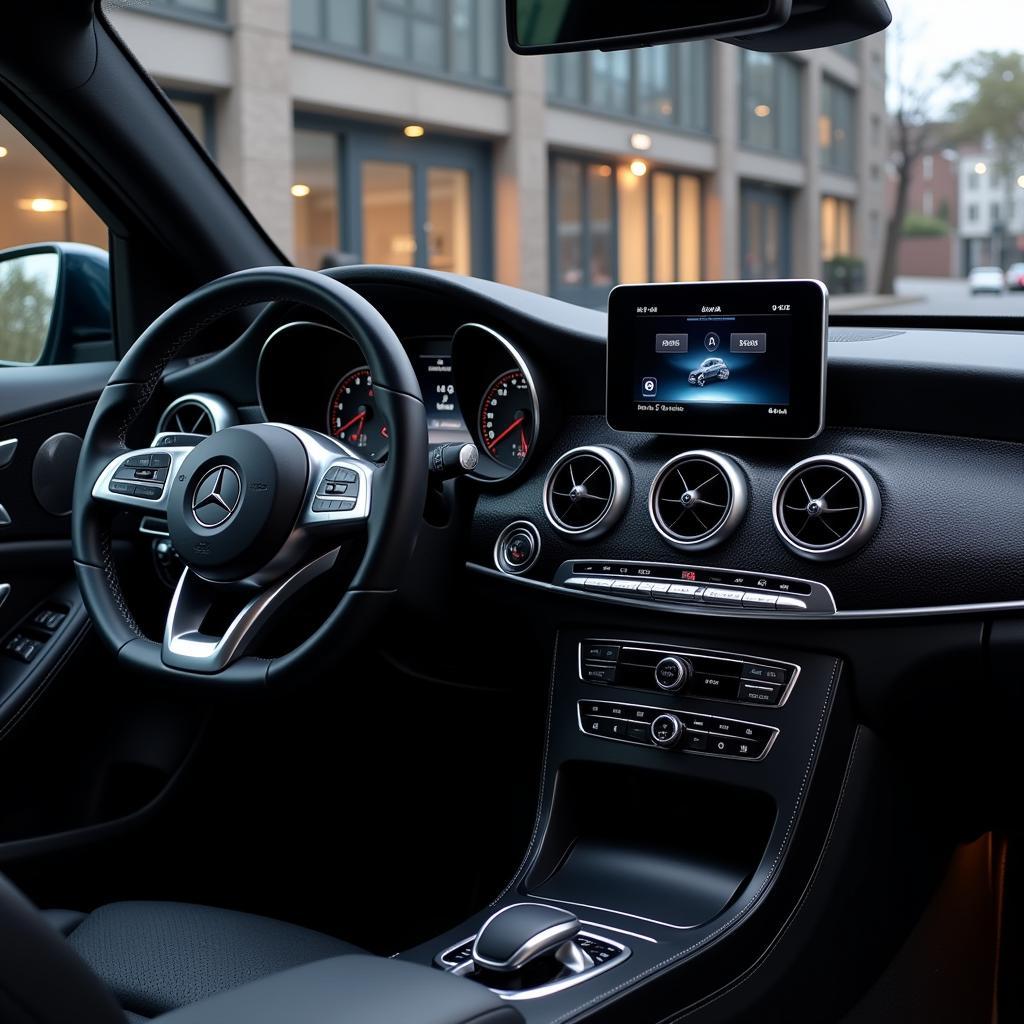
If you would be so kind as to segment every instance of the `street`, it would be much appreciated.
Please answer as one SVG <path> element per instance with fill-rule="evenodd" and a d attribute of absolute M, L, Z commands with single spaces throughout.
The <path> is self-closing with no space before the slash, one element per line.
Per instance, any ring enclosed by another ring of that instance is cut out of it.
<path fill-rule="evenodd" d="M 887 304 L 883 298 L 879 298 L 879 305 L 871 305 L 855 312 L 873 316 L 920 316 L 929 315 L 952 316 L 1024 316 L 1024 291 L 1005 292 L 1001 295 L 971 295 L 966 279 L 953 279 L 906 277 L 897 280 L 896 291 L 900 297 L 917 297 L 917 301 Z"/>

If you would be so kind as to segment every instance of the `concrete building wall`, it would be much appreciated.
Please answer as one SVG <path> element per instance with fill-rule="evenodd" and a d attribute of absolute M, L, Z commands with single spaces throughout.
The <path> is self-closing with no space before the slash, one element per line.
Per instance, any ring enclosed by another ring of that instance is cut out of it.
<path fill-rule="evenodd" d="M 652 166 L 700 176 L 703 200 L 703 273 L 708 278 L 741 276 L 744 183 L 771 185 L 790 197 L 792 275 L 821 276 L 821 201 L 827 195 L 854 203 L 855 253 L 864 259 L 869 288 L 876 279 L 880 262 L 884 217 L 884 40 L 879 36 L 860 42 L 855 59 L 829 50 L 798 54 L 802 83 L 800 119 L 804 153 L 797 159 L 745 149 L 741 141 L 741 51 L 733 45 L 711 44 L 711 132 L 706 136 L 634 123 L 631 119 L 556 105 L 548 99 L 546 81 L 550 66 L 544 58 L 520 58 L 506 52 L 504 83 L 493 87 L 422 74 L 371 60 L 352 59 L 293 45 L 287 0 L 229 0 L 225 25 L 194 24 L 122 8 L 110 8 L 112 20 L 157 80 L 170 89 L 210 95 L 215 113 L 216 156 L 232 183 L 286 253 L 293 254 L 293 141 L 295 116 L 310 114 L 395 127 L 415 121 L 433 136 L 482 140 L 491 150 L 493 219 L 488 229 L 495 278 L 538 291 L 549 291 L 551 280 L 549 170 L 552 153 L 585 154 L 621 167 L 640 156 Z M 851 175 L 822 169 L 819 150 L 822 85 L 825 75 L 856 90 L 856 165 Z M 630 147 L 630 136 L 639 127 L 651 137 L 651 150 L 640 154 Z"/>

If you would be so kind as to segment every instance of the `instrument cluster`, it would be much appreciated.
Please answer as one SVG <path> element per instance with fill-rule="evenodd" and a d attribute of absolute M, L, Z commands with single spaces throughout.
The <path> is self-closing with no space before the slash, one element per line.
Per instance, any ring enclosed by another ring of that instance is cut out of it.
<path fill-rule="evenodd" d="M 508 338 L 485 326 L 466 323 L 452 337 L 414 336 L 401 339 L 417 374 L 426 409 L 430 445 L 473 442 L 480 450 L 480 462 L 471 476 L 486 482 L 504 481 L 517 473 L 530 458 L 539 432 L 540 412 L 534 372 Z M 390 426 L 377 408 L 372 372 L 354 339 L 336 327 L 305 321 L 285 324 L 268 337 L 261 352 L 258 377 L 261 408 L 267 420 L 289 423 L 329 433 L 364 458 L 380 463 L 387 459 L 391 439 Z"/>

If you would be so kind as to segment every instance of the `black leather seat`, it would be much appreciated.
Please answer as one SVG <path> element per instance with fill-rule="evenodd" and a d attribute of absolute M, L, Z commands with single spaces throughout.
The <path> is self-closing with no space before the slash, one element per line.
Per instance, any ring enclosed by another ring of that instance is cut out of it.
<path fill-rule="evenodd" d="M 124 902 L 106 905 L 87 915 L 75 915 L 65 911 L 48 911 L 45 915 L 67 938 L 69 945 L 105 984 L 132 1019 L 147 1019 L 292 967 L 323 959 L 363 951 L 338 939 L 297 926 L 249 914 L 181 903 Z"/>

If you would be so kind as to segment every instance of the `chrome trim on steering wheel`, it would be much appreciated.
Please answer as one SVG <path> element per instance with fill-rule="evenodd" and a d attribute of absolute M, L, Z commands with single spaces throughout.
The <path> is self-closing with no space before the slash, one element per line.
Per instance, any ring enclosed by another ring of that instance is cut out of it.
<path fill-rule="evenodd" d="M 183 573 L 174 592 L 167 618 L 161 653 L 162 661 L 167 666 L 202 673 L 216 673 L 243 655 L 256 639 L 271 616 L 290 597 L 309 582 L 334 567 L 340 548 L 334 548 L 253 597 L 236 615 L 221 637 L 201 633 L 201 627 L 213 604 L 209 597 L 219 589 L 227 590 L 228 585 L 208 583 L 188 568 Z"/>

